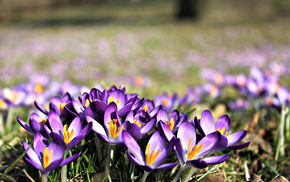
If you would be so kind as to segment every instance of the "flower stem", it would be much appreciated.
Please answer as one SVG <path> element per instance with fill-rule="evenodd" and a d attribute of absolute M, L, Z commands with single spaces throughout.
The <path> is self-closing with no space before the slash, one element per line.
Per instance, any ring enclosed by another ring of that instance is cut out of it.
<path fill-rule="evenodd" d="M 47 176 L 43 174 L 41 174 L 41 182 L 47 182 Z"/>
<path fill-rule="evenodd" d="M 186 168 L 183 166 L 182 165 L 178 172 L 174 178 L 172 182 L 176 182 L 179 178 Z"/>
<path fill-rule="evenodd" d="M 95 134 L 94 140 L 96 148 L 97 154 L 97 156 L 99 163 L 102 161 L 102 156 L 101 145 L 100 140 L 95 132 L 94 136 Z"/>
<path fill-rule="evenodd" d="M 63 165 L 61 169 L 61 182 L 66 182 L 67 178 L 67 165 Z M 67 153 L 67 152 L 66 150 L 63 158 L 64 159 L 66 159 Z"/>
<path fill-rule="evenodd" d="M 193 167 L 192 167 L 186 176 L 183 180 L 182 182 L 188 182 L 191 176 L 196 172 L 197 168 Z"/>
<path fill-rule="evenodd" d="M 108 175 L 110 171 L 110 166 L 111 152 L 111 145 L 109 144 L 107 144 L 107 156 L 105 166 L 105 174 Z"/>
<path fill-rule="evenodd" d="M 145 182 L 147 178 L 147 177 L 149 174 L 150 173 L 146 171 L 145 170 L 142 178 L 142 182 Z"/>

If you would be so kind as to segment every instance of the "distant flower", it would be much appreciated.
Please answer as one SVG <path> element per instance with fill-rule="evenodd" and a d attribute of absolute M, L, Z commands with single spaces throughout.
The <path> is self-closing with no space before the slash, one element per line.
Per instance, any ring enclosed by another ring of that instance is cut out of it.
<path fill-rule="evenodd" d="M 155 169 L 168 169 L 172 168 L 178 164 L 177 162 L 173 163 L 161 164 L 171 152 L 173 148 L 174 144 L 174 140 L 171 140 L 165 147 L 165 142 L 163 136 L 162 138 L 158 131 L 153 134 L 149 140 L 146 146 L 145 155 L 138 144 L 135 140 L 128 132 L 124 131 L 122 135 L 123 137 L 124 143 L 129 150 L 130 151 L 126 151 L 126 153 L 130 161 L 131 161 L 137 165 L 142 167 L 145 171 L 151 172 Z"/>
<path fill-rule="evenodd" d="M 168 93 L 164 92 L 162 95 L 158 96 L 155 97 L 154 102 L 155 100 L 155 105 L 157 106 L 162 105 L 165 109 L 168 114 L 170 112 L 177 107 L 178 103 L 178 98 L 176 93 Z"/>
<path fill-rule="evenodd" d="M 29 157 L 24 157 L 24 159 L 27 163 L 40 171 L 46 176 L 51 172 L 54 170 L 75 160 L 79 157 L 80 153 L 75 154 L 69 158 L 63 159 L 64 150 L 62 146 L 62 145 L 56 142 L 51 142 L 49 145 L 47 139 L 42 136 L 39 132 L 37 132 L 34 137 L 33 145 L 34 151 L 31 147 L 30 149 L 29 146 L 26 142 L 23 142 L 23 146 L 24 150 L 28 149 L 27 156 Z"/>

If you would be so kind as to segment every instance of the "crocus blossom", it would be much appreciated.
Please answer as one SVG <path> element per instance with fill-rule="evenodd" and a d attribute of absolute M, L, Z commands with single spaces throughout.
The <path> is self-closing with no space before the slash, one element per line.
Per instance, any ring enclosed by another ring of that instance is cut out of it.
<path fill-rule="evenodd" d="M 178 164 L 177 162 L 173 163 L 161 164 L 165 159 L 171 152 L 173 148 L 174 144 L 174 140 L 171 140 L 165 147 L 165 141 L 158 131 L 153 134 L 149 140 L 146 146 L 145 153 L 143 153 L 143 152 L 138 144 L 135 140 L 128 132 L 124 131 L 122 134 L 123 139 L 126 146 L 129 150 L 130 151 L 126 151 L 127 157 L 128 155 L 129 160 L 141 167 L 147 172 L 151 172 L 155 169 L 168 169 L 172 168 Z"/>
<path fill-rule="evenodd" d="M 62 145 L 57 142 L 52 142 L 48 144 L 48 140 L 39 133 L 41 132 L 37 132 L 34 137 L 33 145 L 34 151 L 31 147 L 30 149 L 29 146 L 26 142 L 23 142 L 23 146 L 24 150 L 28 149 L 27 153 L 27 157 L 23 157 L 27 163 L 40 171 L 46 176 L 51 172 L 59 167 L 67 164 L 77 159 L 81 153 L 80 152 L 68 158 L 64 159 L 63 158 L 64 149 L 63 149 Z"/>

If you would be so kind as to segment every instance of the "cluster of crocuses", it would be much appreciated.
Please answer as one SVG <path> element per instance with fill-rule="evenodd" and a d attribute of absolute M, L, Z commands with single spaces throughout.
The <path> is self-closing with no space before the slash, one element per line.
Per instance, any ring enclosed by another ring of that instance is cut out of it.
<path fill-rule="evenodd" d="M 231 87 L 235 89 L 240 93 L 241 97 L 237 98 L 236 101 L 231 101 L 227 104 L 231 110 L 244 110 L 248 108 L 253 101 L 260 103 L 260 107 L 270 106 L 275 108 L 280 109 L 282 105 L 288 106 L 290 102 L 290 89 L 279 84 L 279 80 L 282 76 L 286 74 L 286 68 L 276 63 L 274 63 L 269 66 L 269 68 L 262 71 L 255 67 L 250 68 L 250 76 L 246 76 L 246 74 L 232 75 L 226 75 L 221 72 L 208 69 L 203 69 L 200 74 L 201 78 L 206 80 L 208 84 L 202 85 L 198 85 L 194 87 L 188 87 L 186 94 L 179 99 L 176 93 L 171 94 L 165 93 L 159 96 L 155 96 L 155 102 L 163 105 L 168 111 L 173 111 L 171 110 L 179 105 L 189 105 L 202 103 L 206 100 L 205 96 L 209 96 L 209 98 L 214 98 L 218 97 L 222 95 L 225 87 Z"/>
<path fill-rule="evenodd" d="M 35 99 L 38 103 L 45 104 L 53 95 L 62 95 L 67 92 L 73 95 L 76 95 L 80 93 L 81 87 L 74 85 L 68 80 L 61 84 L 56 81 L 52 81 L 48 76 L 43 74 L 37 75 L 32 75 L 28 83 L 23 82 L 17 85 L 13 88 L 4 88 L 0 90 L 0 110 L 8 110 L 9 108 L 23 106 L 28 106 L 33 105 Z"/>
<path fill-rule="evenodd" d="M 66 164 L 76 159 L 81 153 L 77 153 L 66 159 L 67 153 L 84 139 L 92 129 L 103 142 L 110 146 L 126 147 L 129 150 L 126 151 L 127 157 L 130 161 L 139 166 L 144 170 L 144 175 L 142 181 L 146 180 L 148 174 L 156 169 L 170 169 L 177 165 L 179 160 L 180 169 L 172 181 L 177 181 L 183 172 L 188 168 L 196 169 L 200 168 L 204 168 L 210 165 L 221 163 L 228 159 L 229 154 L 217 156 L 209 156 L 215 152 L 227 149 L 240 149 L 249 145 L 250 141 L 241 144 L 237 144 L 246 136 L 247 131 L 241 131 L 234 133 L 230 133 L 231 121 L 227 115 L 221 116 L 215 123 L 211 111 L 205 110 L 199 119 L 189 120 L 188 116 L 181 112 L 174 110 L 168 114 L 165 107 L 161 105 L 155 106 L 154 102 L 145 98 L 141 98 L 137 93 L 133 94 L 126 93 L 125 88 L 118 88 L 113 85 L 110 89 L 101 91 L 95 88 L 91 89 L 89 93 L 84 92 L 78 99 L 72 98 L 68 92 L 61 98 L 56 96 L 51 99 L 49 105 L 49 110 L 44 109 L 36 100 L 34 105 L 45 115 L 44 119 L 35 113 L 30 114 L 29 125 L 24 122 L 21 118 L 17 117 L 18 121 L 25 129 L 34 134 L 33 149 L 25 142 L 23 144 L 24 149 L 28 149 L 27 156 L 24 161 L 42 172 L 43 181 L 45 181 L 48 174 L 55 169 L 62 166 L 61 175 L 63 181 L 67 180 Z M 177 154 L 174 161 L 165 161 L 170 163 L 162 163 L 173 151 Z M 146 147 L 138 144 L 141 139 L 148 140 Z M 188 175 L 192 175 L 195 170 L 192 170 Z M 106 156 L 110 158 L 111 154 Z M 110 165 L 106 164 L 109 169 Z"/>

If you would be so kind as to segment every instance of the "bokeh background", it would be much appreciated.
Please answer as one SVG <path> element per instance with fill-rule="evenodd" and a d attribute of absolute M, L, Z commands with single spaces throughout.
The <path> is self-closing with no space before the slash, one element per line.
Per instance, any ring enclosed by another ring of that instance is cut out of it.
<path fill-rule="evenodd" d="M 11 86 L 28 80 L 31 75 L 43 73 L 60 82 L 69 79 L 74 83 L 92 87 L 96 84 L 134 85 L 138 84 L 138 80 L 150 87 L 151 92 L 160 93 L 167 91 L 175 91 L 182 94 L 188 85 L 192 86 L 201 82 L 199 75 L 202 68 L 210 68 L 227 73 L 248 73 L 251 66 L 256 66 L 261 69 L 266 67 L 273 62 L 281 63 L 288 68 L 290 64 L 290 31 L 289 17 L 290 3 L 286 0 L 252 0 L 238 1 L 224 0 L 220 1 L 208 0 L 204 1 L 198 0 L 69 0 L 43 0 L 39 1 L 31 0 L 0 0 L 0 86 Z"/>

